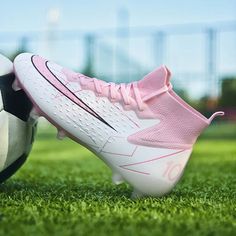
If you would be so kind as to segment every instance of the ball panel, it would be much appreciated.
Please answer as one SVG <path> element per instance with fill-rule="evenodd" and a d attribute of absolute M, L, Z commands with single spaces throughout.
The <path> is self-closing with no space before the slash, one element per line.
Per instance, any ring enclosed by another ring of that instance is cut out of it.
<path fill-rule="evenodd" d="M 6 162 L 7 159 L 8 164 L 5 163 L 4 168 L 2 169 L 0 169 L 0 184 L 9 178 L 23 165 L 27 158 L 31 150 L 36 132 L 37 127 L 37 123 L 36 123 L 33 125 L 32 125 L 27 122 L 26 125 L 27 132 L 26 133 L 26 143 L 24 147 L 24 153 L 20 156 L 15 155 L 14 151 L 11 155 L 10 153 L 8 148 L 7 149 L 4 156 Z M 11 156 L 12 154 L 11 159 L 12 161 L 10 162 L 8 157 L 9 153 Z M 6 140 L 8 140 L 8 137 L 0 135 L 0 140 L 2 137 L 6 137 Z M 2 153 L 2 149 L 0 149 L 0 154 Z M 8 143 L 4 146 L 7 147 L 8 147 Z M 0 122 L 1 124 L 1 120 Z"/>
<path fill-rule="evenodd" d="M 7 113 L 8 121 L 8 150 L 7 157 L 4 168 L 8 167 L 8 166 L 25 153 L 25 150 L 28 144 L 27 142 L 29 138 L 27 137 L 32 134 L 28 128 L 27 123 L 23 121 L 15 116 L 9 113 Z"/>
<path fill-rule="evenodd" d="M 0 76 L 3 75 L 8 74 L 13 72 L 13 63 L 7 58 L 0 54 Z"/>
<path fill-rule="evenodd" d="M 13 65 L 11 61 L 1 55 L 0 56 L 0 183 L 4 181 L 13 175 L 22 165 L 25 161 L 32 147 L 36 126 L 36 124 L 31 124 L 28 120 L 30 112 L 33 106 L 29 99 L 27 97 L 23 90 L 15 91 L 12 88 L 12 84 L 15 79 L 15 76 L 13 72 Z"/>
<path fill-rule="evenodd" d="M 3 103 L 2 99 L 1 90 L 0 92 L 0 113 L 3 109 Z"/>
<path fill-rule="evenodd" d="M 5 111 L 1 111 L 0 114 L 0 147 L 1 145 L 0 152 L 0 172 L 4 167 L 6 162 L 8 150 L 8 116 Z"/>
<path fill-rule="evenodd" d="M 0 172 L 0 183 L 1 183 L 8 179 L 9 178 L 23 165 L 27 158 L 27 156 L 28 155 L 24 154 L 23 155 L 18 158 L 18 159 L 5 169 L 4 170 Z"/>
<path fill-rule="evenodd" d="M 29 114 L 33 106 L 31 102 L 23 90 L 15 91 L 12 88 L 12 84 L 15 78 L 15 74 L 6 74 L 8 75 L 1 76 L 0 79 L 0 88 L 2 96 L 3 109 L 8 112 L 16 116 L 22 120 L 27 121 L 29 117 Z"/>

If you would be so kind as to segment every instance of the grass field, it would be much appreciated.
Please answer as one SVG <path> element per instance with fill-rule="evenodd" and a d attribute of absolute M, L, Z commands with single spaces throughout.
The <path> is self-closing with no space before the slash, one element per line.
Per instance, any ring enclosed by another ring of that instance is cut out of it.
<path fill-rule="evenodd" d="M 111 172 L 103 163 L 88 151 L 68 139 L 62 142 L 55 139 L 55 129 L 40 129 L 32 152 L 26 164 L 15 176 L 0 186 L 0 235 L 86 235 L 186 235 L 236 235 L 236 125 L 213 125 L 200 139 L 196 145 L 182 180 L 170 195 L 158 199 L 150 198 L 135 200 L 129 199 L 132 189 L 127 185 L 114 186 L 111 182 Z"/>

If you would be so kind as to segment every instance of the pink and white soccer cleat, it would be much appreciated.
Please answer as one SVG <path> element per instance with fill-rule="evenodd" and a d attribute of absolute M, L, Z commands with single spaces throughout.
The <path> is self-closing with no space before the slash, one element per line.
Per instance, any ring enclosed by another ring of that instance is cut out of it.
<path fill-rule="evenodd" d="M 223 115 L 223 112 L 217 112 L 208 119 L 187 104 L 173 91 L 170 81 L 170 73 L 165 66 L 159 68 L 148 74 L 140 81 L 127 84 L 108 83 L 94 78 L 89 78 L 82 74 L 73 72 L 38 56 L 30 54 L 21 54 L 14 61 L 15 72 L 18 78 L 20 86 L 25 90 L 35 105 L 34 115 L 38 113 L 44 116 L 59 129 L 58 138 L 68 136 L 85 146 L 100 157 L 113 171 L 113 181 L 119 183 L 125 180 L 134 187 L 134 196 L 148 195 L 153 196 L 161 196 L 171 191 L 182 175 L 187 162 L 192 151 L 193 145 L 200 134 L 211 122 L 213 118 L 219 115 Z"/>

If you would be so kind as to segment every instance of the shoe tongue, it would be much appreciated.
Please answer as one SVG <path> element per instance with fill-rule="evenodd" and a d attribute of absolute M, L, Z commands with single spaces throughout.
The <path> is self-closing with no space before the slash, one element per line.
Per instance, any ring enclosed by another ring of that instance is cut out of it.
<path fill-rule="evenodd" d="M 170 82 L 170 78 L 171 74 L 168 69 L 164 66 L 158 68 L 146 75 L 143 79 L 138 82 L 139 91 L 141 92 L 141 96 L 143 97 L 155 92 L 161 89 L 165 86 L 168 86 Z"/>

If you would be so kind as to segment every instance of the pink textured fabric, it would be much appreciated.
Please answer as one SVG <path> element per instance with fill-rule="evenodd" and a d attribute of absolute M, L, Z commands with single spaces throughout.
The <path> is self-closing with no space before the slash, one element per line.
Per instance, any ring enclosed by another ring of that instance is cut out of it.
<path fill-rule="evenodd" d="M 138 82 L 138 86 L 142 96 L 143 97 L 148 96 L 146 95 L 152 94 L 159 90 L 163 87 L 165 86 L 169 86 L 170 82 L 170 73 L 168 69 L 164 66 L 161 67 L 156 69 L 152 72 L 147 75 L 141 80 Z"/>
<path fill-rule="evenodd" d="M 180 103 L 173 97 L 169 93 L 165 93 L 157 98 L 154 98 L 149 101 L 148 100 L 148 104 L 155 114 L 157 114 L 162 117 L 161 122 L 157 125 L 141 131 L 135 134 L 128 137 L 128 140 L 133 143 L 142 145 L 155 146 L 174 148 L 190 148 L 195 142 L 197 138 L 203 130 L 205 128 L 209 125 L 207 118 L 204 119 L 192 112 Z"/>
<path fill-rule="evenodd" d="M 151 97 L 146 103 L 147 105 L 157 117 L 161 119 L 161 122 L 157 125 L 136 133 L 128 137 L 129 141 L 136 144 L 156 147 L 177 148 L 191 148 L 200 134 L 209 124 L 209 120 L 187 104 L 172 90 L 170 90 L 157 96 Z M 166 85 L 168 86 L 170 82 L 170 74 L 166 67 L 162 67 L 147 75 L 143 80 L 142 79 L 139 83 L 141 87 L 143 97 L 153 93 Z"/>

